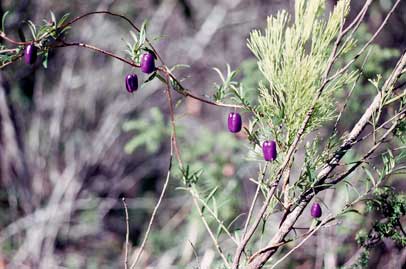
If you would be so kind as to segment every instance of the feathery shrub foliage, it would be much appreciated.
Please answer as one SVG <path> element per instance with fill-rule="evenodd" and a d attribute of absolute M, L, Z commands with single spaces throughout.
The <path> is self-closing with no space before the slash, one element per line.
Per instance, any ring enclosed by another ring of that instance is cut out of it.
<path fill-rule="evenodd" d="M 325 7 L 325 1 L 321 0 L 314 1 L 298 0 L 295 5 L 295 11 L 294 22 L 291 22 L 291 17 L 286 10 L 278 12 L 276 16 L 268 18 L 267 25 L 263 34 L 259 29 L 252 32 L 248 41 L 248 46 L 258 59 L 258 66 L 267 81 L 260 83 L 259 90 L 259 111 L 264 117 L 263 122 L 270 124 L 260 131 L 266 135 L 268 132 L 282 144 L 287 147 L 291 144 L 313 102 L 314 98 L 322 84 L 325 71 L 329 63 L 332 46 L 339 32 L 342 20 L 349 12 L 349 1 L 339 1 L 333 12 L 329 16 L 327 21 L 324 17 Z M 356 72 L 350 72 L 337 77 L 328 84 L 316 105 L 315 110 L 306 131 L 307 134 L 333 118 L 336 112 L 333 96 L 334 92 L 353 82 L 356 77 Z M 343 51 L 343 55 L 353 47 L 354 41 L 348 40 Z"/>

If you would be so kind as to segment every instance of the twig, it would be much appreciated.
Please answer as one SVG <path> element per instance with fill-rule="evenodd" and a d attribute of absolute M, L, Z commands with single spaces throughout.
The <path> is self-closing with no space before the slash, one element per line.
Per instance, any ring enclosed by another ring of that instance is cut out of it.
<path fill-rule="evenodd" d="M 192 242 L 188 240 L 188 241 L 191 246 L 196 259 L 196 264 L 197 262 L 198 269 L 200 269 L 200 264 L 199 257 L 197 253 L 197 251 L 195 247 Z"/>
<path fill-rule="evenodd" d="M 341 181 L 349 175 L 357 168 L 369 158 L 375 151 L 384 141 L 393 131 L 398 125 L 400 121 L 404 118 L 405 118 L 405 114 L 404 113 L 400 115 L 400 117 L 395 122 L 385 133 L 369 151 L 363 156 L 361 160 L 357 161 L 352 167 L 345 172 L 340 175 L 334 180 L 331 182 L 328 183 L 335 184 L 336 184 Z"/>
<path fill-rule="evenodd" d="M 208 104 L 218 106 L 225 107 L 238 108 L 242 108 L 242 106 L 229 104 L 225 104 L 220 102 L 214 102 L 200 97 L 195 95 L 191 92 L 183 87 L 181 84 L 172 73 L 168 71 L 165 66 L 157 69 L 163 72 L 172 79 L 176 81 L 176 83 L 182 87 L 182 91 L 177 91 L 186 97 L 190 97 L 192 98 Z M 127 17 L 120 14 L 115 13 L 108 11 L 97 11 L 93 12 L 90 12 L 77 17 L 69 22 L 60 27 L 64 28 L 71 25 L 84 18 L 88 16 L 99 14 L 104 14 L 113 16 L 118 17 L 126 21 L 138 32 L 140 32 L 140 29 Z M 150 41 L 146 39 L 147 44 L 150 46 L 154 53 L 164 66 L 165 64 L 162 58 Z"/>
<path fill-rule="evenodd" d="M 267 197 L 262 206 L 254 222 L 248 231 L 238 247 L 233 261 L 233 268 L 238 268 L 242 253 L 243 253 L 245 248 L 250 240 L 257 229 L 259 225 L 261 220 L 266 212 L 276 190 L 279 181 L 275 180 L 269 192 Z"/>
<path fill-rule="evenodd" d="M 266 163 L 263 170 L 258 182 L 255 194 L 250 207 L 249 211 L 244 227 L 243 233 L 243 237 L 242 237 L 243 239 L 246 235 L 249 223 L 254 209 L 257 199 L 258 199 L 259 191 L 261 187 L 261 185 L 265 176 L 266 170 L 267 170 L 268 162 L 266 162 Z"/>
<path fill-rule="evenodd" d="M 389 12 L 380 26 L 371 38 L 359 51 L 353 58 L 353 59 L 348 62 L 344 67 L 340 69 L 332 76 L 328 79 L 329 81 L 333 80 L 343 73 L 348 70 L 348 69 L 364 52 L 380 33 L 392 15 L 399 4 L 400 4 L 401 0 L 397 0 Z"/>
<path fill-rule="evenodd" d="M 171 138 L 171 142 L 172 146 L 174 149 L 177 160 L 181 169 L 183 168 L 183 163 L 181 157 L 180 151 L 177 145 L 176 127 L 173 104 L 172 97 L 170 89 L 170 84 L 169 77 L 167 74 L 166 79 L 166 86 L 165 90 L 167 97 L 168 105 L 170 114 L 171 130 L 172 133 Z"/>
<path fill-rule="evenodd" d="M 0 50 L 0 54 L 2 54 L 13 53 L 17 51 L 19 49 L 13 48 L 15 49 L 6 49 Z"/>
<path fill-rule="evenodd" d="M 31 43 L 33 42 L 22 42 L 16 41 L 8 37 L 7 36 L 4 32 L 0 31 L 0 37 L 9 42 L 10 43 L 14 44 L 15 45 L 26 45 Z"/>
<path fill-rule="evenodd" d="M 353 142 L 354 145 L 360 142 L 365 140 L 373 134 L 373 132 L 377 133 L 376 132 L 381 129 L 384 129 L 384 125 L 385 127 L 386 125 L 394 120 L 402 114 L 406 112 L 406 109 L 402 109 L 400 112 L 393 116 L 389 119 L 387 120 L 378 127 L 376 128 L 371 132 L 370 132 L 362 137 L 358 139 Z M 349 163 L 347 164 L 352 164 L 350 163 Z"/>
<path fill-rule="evenodd" d="M 361 10 L 358 14 L 357 16 L 349 26 L 343 31 L 343 35 L 345 35 L 350 31 L 353 29 L 357 29 L 359 24 L 362 22 L 365 15 L 367 11 L 373 0 L 367 0 Z"/>
<path fill-rule="evenodd" d="M 140 32 L 140 29 L 127 17 L 123 15 L 116 13 L 115 13 L 108 11 L 96 11 L 92 12 L 89 12 L 77 17 L 61 26 L 62 29 L 75 23 L 80 20 L 84 19 L 84 18 L 92 15 L 103 14 L 121 18 L 122 19 L 129 23 L 133 29 L 134 28 L 137 32 Z M 147 44 L 148 44 L 161 62 L 163 65 L 164 63 L 160 56 L 152 45 L 150 41 L 147 38 L 146 40 Z"/>
<path fill-rule="evenodd" d="M 126 231 L 125 251 L 125 260 L 124 265 L 125 263 L 125 269 L 129 268 L 128 267 L 128 256 L 129 238 L 129 220 L 128 209 L 125 198 L 124 196 L 122 199 L 122 202 L 124 207 L 125 213 Z"/>
<path fill-rule="evenodd" d="M 111 52 L 99 48 L 92 45 L 80 42 L 74 42 L 70 43 L 62 41 L 62 45 L 58 45 L 53 47 L 53 48 L 60 47 L 67 47 L 74 46 L 81 47 L 93 50 L 97 52 L 101 53 L 119 60 L 131 66 L 139 68 L 140 66 L 131 61 L 130 61 Z"/>
<path fill-rule="evenodd" d="M 255 253 L 249 258 L 248 263 L 251 263 L 257 256 L 261 254 L 278 248 L 282 246 L 300 239 L 301 238 L 305 237 L 315 228 L 309 227 L 294 227 L 294 229 L 304 230 L 308 230 L 307 232 L 301 235 L 300 235 L 296 238 L 291 239 L 271 245 L 261 249 Z M 330 218 L 324 222 L 323 226 L 326 227 L 326 228 L 331 226 L 326 226 L 324 225 L 330 222 L 336 218 Z"/>
<path fill-rule="evenodd" d="M 180 94 L 186 97 L 190 97 L 197 100 L 207 104 L 221 107 L 236 108 L 244 108 L 244 107 L 240 105 L 221 103 L 223 102 L 217 102 L 206 99 L 198 96 L 194 94 L 189 90 L 183 87 L 179 81 L 165 66 L 162 67 L 158 67 L 157 69 L 164 73 L 167 78 L 169 76 L 170 80 L 171 79 L 181 87 L 181 89 L 178 89 L 174 88 L 174 90 L 178 92 Z"/>
<path fill-rule="evenodd" d="M 329 218 L 327 218 L 323 221 L 310 232 L 299 244 L 294 247 L 280 259 L 270 268 L 273 269 L 284 260 L 292 253 L 297 249 L 303 245 L 306 241 L 326 223 L 332 219 Z"/>
<path fill-rule="evenodd" d="M 134 269 L 142 253 L 151 230 L 152 225 L 154 221 L 156 214 L 161 203 L 166 192 L 171 174 L 172 163 L 173 153 L 172 155 L 172 150 L 171 148 L 171 153 L 169 161 L 169 165 L 165 182 L 159 198 L 157 203 L 155 206 L 149 222 L 148 227 L 143 240 L 140 248 L 135 259 L 130 268 L 130 269 Z"/>
<path fill-rule="evenodd" d="M 190 187 L 190 192 L 192 195 L 192 196 L 196 197 L 201 204 L 205 207 L 220 226 L 225 232 L 232 241 L 237 245 L 238 245 L 238 241 L 233 237 L 227 227 L 224 226 L 223 221 L 221 221 L 215 213 L 206 202 L 202 199 L 200 197 L 196 189 L 192 187 L 191 189 Z"/>
<path fill-rule="evenodd" d="M 266 247 L 260 250 L 255 253 L 248 259 L 248 263 L 249 263 L 253 260 L 259 255 L 265 252 L 278 248 L 291 242 L 290 240 L 285 242 L 280 242 L 280 243 L 269 246 Z"/>
<path fill-rule="evenodd" d="M 387 106 L 405 97 L 406 96 L 406 92 L 403 93 L 394 97 L 388 101 L 383 104 L 385 106 Z"/>
<path fill-rule="evenodd" d="M 203 223 L 217 250 L 224 263 L 227 267 L 228 268 L 230 268 L 230 264 L 228 263 L 227 259 L 224 254 L 222 249 L 219 244 L 210 227 L 207 222 L 206 218 L 205 218 L 201 209 L 195 196 L 192 196 L 195 206 L 198 211 L 200 217 Z"/>
<path fill-rule="evenodd" d="M 336 134 L 337 132 L 337 130 L 338 124 L 345 110 L 348 105 L 350 98 L 351 97 L 356 86 L 360 78 L 360 76 L 358 76 L 358 77 L 351 88 L 345 99 L 344 104 L 338 115 L 333 128 L 333 132 L 331 133 Z M 364 60 L 360 69 L 362 70 L 364 67 L 366 63 L 369 58 L 370 52 L 372 50 L 369 50 Z"/>

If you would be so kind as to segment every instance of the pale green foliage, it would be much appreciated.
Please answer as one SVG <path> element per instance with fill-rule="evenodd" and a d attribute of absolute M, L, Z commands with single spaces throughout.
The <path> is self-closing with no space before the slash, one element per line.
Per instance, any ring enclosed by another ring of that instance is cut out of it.
<path fill-rule="evenodd" d="M 292 24 L 290 16 L 286 11 L 279 11 L 276 16 L 269 17 L 264 34 L 257 30 L 252 32 L 248 41 L 248 46 L 258 59 L 258 65 L 267 82 L 259 84 L 259 110 L 264 116 L 264 121 L 274 130 L 282 128 L 279 132 L 273 131 L 270 135 L 274 136 L 281 145 L 288 146 L 298 131 L 322 83 L 322 79 L 327 67 L 333 46 L 340 29 L 342 20 L 349 12 L 349 1 L 340 0 L 326 21 L 324 16 L 325 6 L 325 0 L 296 0 L 294 22 Z M 315 111 L 305 132 L 311 132 L 327 121 L 333 118 L 335 111 L 335 106 L 332 94 L 354 80 L 356 73 L 345 73 L 328 84 L 315 107 Z M 347 52 L 354 43 L 351 39 L 343 51 Z"/>
<path fill-rule="evenodd" d="M 150 120 L 145 120 L 144 118 L 128 121 L 124 123 L 123 128 L 125 132 L 132 131 L 136 131 L 137 133 L 125 146 L 125 151 L 129 154 L 135 151 L 138 147 L 145 146 L 148 152 L 153 153 L 157 151 L 160 146 L 158 142 L 162 140 L 170 134 L 169 130 L 164 122 L 164 118 L 163 115 L 158 108 L 155 107 L 150 110 Z"/>

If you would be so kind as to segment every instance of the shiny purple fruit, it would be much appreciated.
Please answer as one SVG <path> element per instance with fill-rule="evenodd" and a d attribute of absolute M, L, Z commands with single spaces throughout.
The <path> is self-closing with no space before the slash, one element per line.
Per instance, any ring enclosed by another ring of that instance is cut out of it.
<path fill-rule="evenodd" d="M 26 64 L 34 64 L 36 60 L 37 56 L 37 47 L 34 46 L 36 45 L 30 44 L 28 45 L 27 45 L 24 51 L 24 59 Z"/>
<path fill-rule="evenodd" d="M 146 53 L 144 53 L 141 58 L 141 71 L 148 74 L 153 72 L 154 70 L 155 72 L 155 57 L 152 53 L 148 52 Z"/>
<path fill-rule="evenodd" d="M 241 130 L 242 126 L 242 119 L 240 114 L 235 112 L 231 112 L 228 117 L 228 127 L 229 131 L 233 133 L 237 133 Z"/>
<path fill-rule="evenodd" d="M 125 79 L 125 82 L 127 91 L 131 93 L 137 90 L 138 88 L 138 78 L 136 74 L 128 74 Z"/>
<path fill-rule="evenodd" d="M 321 207 L 319 203 L 314 203 L 311 208 L 311 215 L 313 218 L 317 218 L 321 217 L 322 213 L 322 211 Z"/>
<path fill-rule="evenodd" d="M 263 154 L 265 161 L 272 161 L 276 159 L 277 155 L 277 149 L 276 142 L 274 141 L 265 141 L 262 146 Z"/>

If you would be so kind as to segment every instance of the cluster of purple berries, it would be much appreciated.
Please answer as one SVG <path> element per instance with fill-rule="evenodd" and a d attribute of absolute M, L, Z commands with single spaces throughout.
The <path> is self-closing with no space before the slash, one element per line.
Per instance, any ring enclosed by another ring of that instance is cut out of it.
<path fill-rule="evenodd" d="M 266 162 L 267 161 L 272 161 L 276 159 L 277 155 L 277 147 L 276 142 L 272 140 L 270 141 L 269 142 L 268 140 L 263 142 L 262 148 L 263 156 Z M 228 127 L 229 131 L 233 133 L 237 133 L 241 131 L 242 127 L 242 118 L 240 114 L 236 112 L 231 112 L 228 116 Z M 314 203 L 311 208 L 311 216 L 316 219 L 321 217 L 322 213 L 322 211 L 321 207 L 319 203 Z"/>
<path fill-rule="evenodd" d="M 277 157 L 277 149 L 276 142 L 272 140 L 273 141 L 264 141 L 262 146 L 263 156 L 266 162 L 267 161 L 272 161 L 276 159 Z M 231 112 L 228 117 L 228 127 L 229 131 L 233 133 L 237 133 L 241 130 L 242 126 L 242 119 L 240 114 L 235 112 Z"/>
<path fill-rule="evenodd" d="M 143 73 L 149 74 L 155 71 L 156 67 L 155 66 L 155 58 L 154 54 L 150 52 L 147 52 L 142 55 L 141 60 L 140 68 Z M 30 64 L 31 65 L 35 63 L 37 58 L 38 50 L 38 49 L 34 44 L 30 44 L 25 47 L 24 54 L 24 60 L 26 64 Z M 132 73 L 133 74 L 128 74 L 125 79 L 125 83 L 127 91 L 131 93 L 137 90 L 138 88 L 138 78 L 136 74 Z"/>
<path fill-rule="evenodd" d="M 142 55 L 141 59 L 141 63 L 140 67 L 142 72 L 149 74 L 155 71 L 155 57 L 152 53 L 148 52 Z M 276 141 L 263 141 L 262 150 L 265 161 L 272 161 L 276 159 L 277 155 L 277 150 Z M 240 114 L 236 112 L 231 112 L 228 117 L 228 127 L 229 131 L 233 133 L 237 133 L 241 131 L 242 127 L 242 118 Z M 26 46 L 24 53 L 24 59 L 25 63 L 30 65 L 34 64 L 37 58 L 38 49 L 34 44 L 30 44 Z M 138 78 L 136 74 L 132 73 L 127 75 L 125 79 L 125 83 L 127 91 L 131 93 L 138 89 Z M 314 203 L 311 208 L 311 216 L 315 218 L 320 218 L 322 214 L 321 207 L 319 203 Z"/>
<path fill-rule="evenodd" d="M 140 67 L 141 71 L 147 74 L 149 74 L 155 71 L 156 67 L 155 66 L 155 57 L 152 53 L 148 52 L 142 55 L 141 59 L 141 63 Z M 137 90 L 138 88 L 138 78 L 136 74 L 132 73 L 127 75 L 125 81 L 127 91 L 131 93 Z"/>

